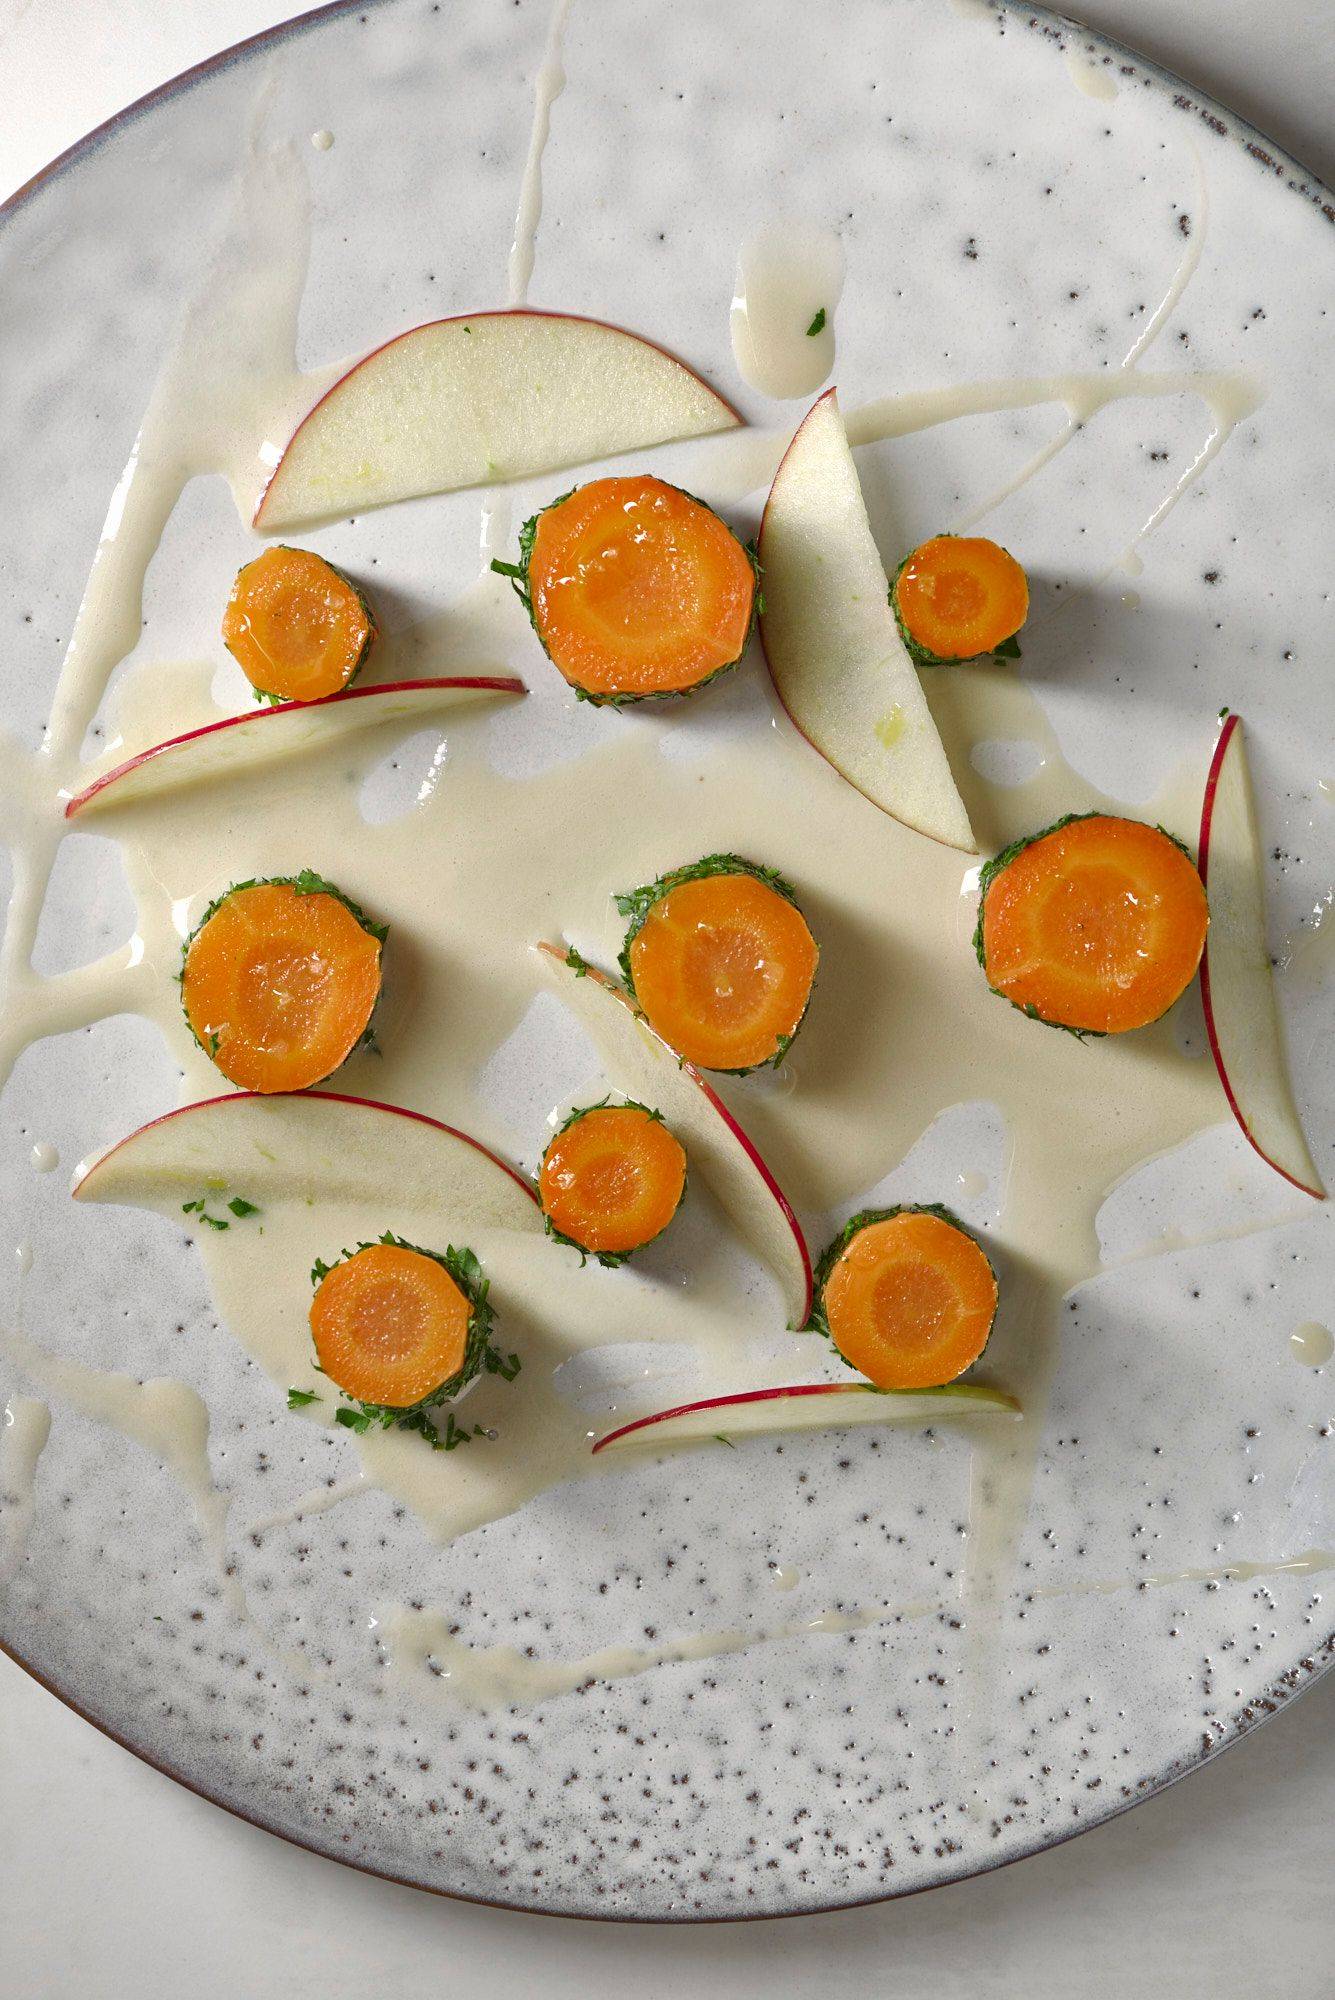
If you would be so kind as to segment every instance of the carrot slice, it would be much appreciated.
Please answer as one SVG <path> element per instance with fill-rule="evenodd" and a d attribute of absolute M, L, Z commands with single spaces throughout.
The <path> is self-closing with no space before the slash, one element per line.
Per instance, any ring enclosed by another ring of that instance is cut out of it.
<path fill-rule="evenodd" d="M 549 1235 L 614 1266 L 661 1234 L 674 1217 L 685 1192 L 687 1155 L 658 1112 L 636 1102 L 614 1105 L 605 1103 L 573 1112 L 544 1151 L 539 1174 L 539 1192 Z"/>
<path fill-rule="evenodd" d="M 935 1204 L 865 1211 L 853 1217 L 819 1262 L 816 1275 L 816 1300 L 809 1326 L 826 1333 L 847 1362 L 881 1390 L 933 1388 L 953 1380 L 978 1359 L 988 1341 L 997 1310 L 997 1280 L 983 1249 L 948 1210 Z"/>
<path fill-rule="evenodd" d="M 402 1429 L 419 1434 L 436 1449 L 448 1451 L 475 1438 L 495 1436 L 480 1425 L 460 1426 L 450 1410 L 442 1431 L 430 1413 L 456 1398 L 484 1370 L 511 1382 L 521 1369 L 519 1356 L 501 1354 L 490 1341 L 494 1318 L 480 1262 L 470 1249 L 427 1250 L 386 1231 L 375 1243 L 362 1243 L 331 1266 L 318 1259 L 311 1274 L 315 1292 L 309 1315 L 319 1369 L 348 1396 L 353 1406 L 336 1409 L 335 1422 L 361 1433 L 376 1427 Z M 289 1393 L 290 1407 L 318 1399 L 314 1394 Z"/>
<path fill-rule="evenodd" d="M 805 1015 L 818 963 L 818 949 L 788 882 L 734 855 L 715 855 L 674 871 L 649 886 L 616 898 L 619 910 L 633 919 L 619 960 L 636 999 L 651 1025 L 679 1055 L 703 1068 L 738 1073 L 781 1061 Z"/>
<path fill-rule="evenodd" d="M 911 655 L 921 664 L 948 664 L 988 654 L 1003 658 L 1020 657 L 1016 635 L 1028 616 L 1028 586 L 1024 569 L 1008 551 L 987 539 L 942 535 L 922 543 L 902 562 L 891 587 L 891 600 L 900 632 Z"/>
<path fill-rule="evenodd" d="M 274 701 L 309 701 L 335 694 L 349 684 L 365 662 L 379 631 L 367 598 L 348 577 L 314 552 L 275 544 L 239 571 L 222 619 L 222 638 L 259 695 Z"/>
<path fill-rule="evenodd" d="M 560 498 L 527 523 L 520 537 L 520 564 L 493 563 L 492 567 L 514 578 L 542 645 L 558 669 L 580 696 L 596 704 L 619 703 L 690 692 L 737 662 L 746 647 L 756 605 L 757 573 L 754 558 L 722 520 L 705 504 L 656 477 L 643 475 L 598 479 Z"/>
<path fill-rule="evenodd" d="M 381 949 L 387 931 L 311 870 L 298 876 L 234 885 L 211 905 L 184 948 L 181 997 L 192 1033 L 225 1077 L 244 1089 L 265 1093 L 301 1090 L 326 1078 L 341 1065 L 367 1031 L 381 987 Z"/>
<path fill-rule="evenodd" d="M 1141 1027 L 1161 1017 L 1184 992 L 1200 962 L 1208 923 L 1207 897 L 1196 867 L 1180 844 L 1162 829 L 1124 818 L 1095 813 L 1070 817 L 1008 849 L 982 869 L 975 947 L 991 988 L 1033 1018 L 1080 1033 L 1117 1034 Z"/>

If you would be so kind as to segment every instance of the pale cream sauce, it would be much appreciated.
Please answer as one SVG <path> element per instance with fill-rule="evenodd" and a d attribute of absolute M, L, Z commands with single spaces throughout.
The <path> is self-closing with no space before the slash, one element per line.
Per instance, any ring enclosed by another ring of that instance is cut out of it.
<path fill-rule="evenodd" d="M 1309 1367 L 1323 1368 L 1335 1354 L 1335 1337 L 1329 1328 L 1314 1320 L 1301 1323 L 1290 1336 L 1290 1344 L 1294 1359 Z"/>
<path fill-rule="evenodd" d="M 537 233 L 542 213 L 542 160 L 550 133 L 552 106 L 565 88 L 566 78 L 562 57 L 564 34 L 571 0 L 553 0 L 546 45 L 535 83 L 533 120 L 521 186 L 508 267 L 509 305 L 516 306 L 526 303 L 535 259 Z"/>
<path fill-rule="evenodd" d="M 733 355 L 742 378 L 762 393 L 778 400 L 811 395 L 830 375 L 835 361 L 835 314 L 844 283 L 845 252 L 836 232 L 792 216 L 767 222 L 743 243 L 738 255 L 730 317 Z"/>
<path fill-rule="evenodd" d="M 1104 102 L 1110 102 L 1118 97 L 1118 85 L 1110 67 L 1095 61 L 1072 45 L 1065 52 L 1065 62 L 1068 73 L 1077 90 L 1088 97 Z"/>
<path fill-rule="evenodd" d="M 216 1561 L 226 1595 L 236 1609 L 243 1610 L 243 1600 L 226 1555 L 225 1532 L 228 1501 L 214 1484 L 208 1451 L 209 1415 L 201 1398 L 189 1385 L 171 1378 L 141 1379 L 94 1369 L 38 1345 L 18 1328 L 0 1328 L 0 1348 L 28 1381 L 54 1399 L 133 1440 L 166 1468 L 191 1499 L 200 1536 Z"/>
<path fill-rule="evenodd" d="M 961 860 L 877 814 L 794 736 L 759 683 L 756 727 L 710 743 L 707 701 L 627 718 L 577 712 L 541 659 L 513 596 L 486 574 L 419 644 L 519 665 L 535 686 L 517 712 L 531 748 L 514 753 L 508 718 L 464 718 L 451 736 L 449 780 L 400 820 L 367 826 L 346 751 L 289 765 L 280 788 L 265 774 L 160 798 L 104 822 L 120 838 L 140 917 L 131 945 L 76 973 L 40 980 L 29 964 L 36 921 L 62 827 L 58 801 L 87 776 L 78 754 L 112 671 L 138 639 L 143 574 L 185 480 L 213 466 L 227 471 L 245 515 L 282 438 L 325 378 L 298 376 L 291 358 L 305 262 L 306 189 L 295 151 L 254 141 L 230 231 L 169 358 L 110 512 L 40 757 L 0 751 L 15 833 L 15 897 L 5 941 L 0 1076 L 30 1040 L 128 1008 L 156 1021 L 183 1064 L 186 1100 L 217 1091 L 218 1075 L 185 1034 L 173 979 L 181 933 L 223 881 L 320 865 L 393 926 L 379 1058 L 357 1056 L 338 1086 L 419 1107 L 513 1149 L 480 1079 L 542 985 L 532 943 L 566 926 L 610 963 L 619 939 L 609 896 L 655 866 L 721 847 L 761 856 L 794 877 L 824 951 L 813 1011 L 783 1078 L 721 1085 L 800 1209 L 820 1217 L 882 1179 L 944 1107 L 988 1097 L 1006 1114 L 1009 1151 L 999 1238 L 1015 1271 L 986 1371 L 1021 1397 L 1028 1419 L 1001 1436 L 976 1425 L 968 1589 L 981 1614 L 998 1601 L 1030 1490 L 1062 1294 L 1099 1268 L 1094 1216 L 1110 1180 L 1219 1119 L 1221 1100 L 1208 1067 L 1183 1058 L 1169 1024 L 1093 1048 L 1034 1026 L 988 994 L 969 953 Z M 682 1284 L 590 1269 L 537 1238 L 475 1243 L 495 1275 L 501 1337 L 527 1364 L 513 1388 L 488 1379 L 475 1394 L 481 1421 L 500 1435 L 444 1456 L 393 1432 L 356 1440 L 363 1477 L 397 1495 L 443 1540 L 509 1511 L 556 1481 L 599 1474 L 589 1418 L 571 1407 L 552 1378 L 568 1354 L 632 1339 L 693 1347 L 712 1388 L 818 1373 L 824 1356 L 810 1339 L 776 1334 L 774 1297 L 721 1255 Z M 1066 811 L 1108 803 L 1067 766 L 1039 704 L 1014 673 L 980 667 L 932 678 L 930 694 L 981 841 L 992 849 Z M 389 1189 L 377 1215 L 277 1203 L 260 1232 L 210 1234 L 200 1247 L 224 1319 L 276 1382 L 314 1385 L 305 1320 L 310 1258 L 383 1226 L 441 1234 L 442 1218 L 400 1216 Z M 885 399 L 852 416 L 850 434 L 861 444 L 976 413 L 1056 401 L 1081 423 L 1120 396 L 1197 394 L 1216 422 L 1193 479 L 1257 396 L 1239 377 L 1150 375 L 1136 367 L 1143 339 L 1121 372 L 982 384 Z M 31 1380 L 153 1449 L 184 1481 L 211 1538 L 222 1537 L 222 1509 L 208 1479 L 207 1415 L 185 1386 L 99 1376 L 15 1338 L 14 1356 Z M 135 662 L 117 701 L 123 736 L 187 725 L 212 707 L 201 668 Z M 720 503 L 763 482 L 783 443 L 778 433 L 747 433 L 700 448 L 691 484 Z M 557 0 L 511 263 L 512 291 L 527 289 L 545 127 L 559 84 L 563 0 Z M 1039 767 L 1019 784 L 990 785 L 969 767 L 973 745 L 1005 738 L 1038 746 Z M 1190 833 L 1200 786 L 1197 774 L 1150 814 Z M 503 494 L 484 518 L 483 557 L 509 540 Z M 391 1623 L 400 1653 L 441 1635 L 427 1624 Z M 649 839 L 591 840 L 589 816 Z M 699 729 L 699 755 L 674 753 L 682 728 Z M 1115 1135 L 1100 1112 L 1110 1095 L 1123 1109 Z M 493 1661 L 492 1684 L 513 1685 L 517 1669 Z M 810 1620 L 792 1631 L 857 1628 Z"/>
<path fill-rule="evenodd" d="M 759 1647 L 821 1635 L 841 1636 L 915 1621 L 961 1608 L 960 1598 L 939 1598 L 827 1611 L 810 1618 L 775 1625 L 704 1630 L 675 1637 L 648 1648 L 613 1645 L 577 1658 L 553 1659 L 508 1647 L 476 1648 L 460 1638 L 457 1623 L 436 1612 L 404 1608 L 371 1623 L 392 1672 L 419 1693 L 481 1710 L 531 1708 L 599 1683 L 632 1678 L 666 1665 L 723 1658 Z M 1038 1588 L 1028 1594 L 1039 1600 L 1071 1599 L 1201 1583 L 1246 1582 L 1270 1576 L 1315 1576 L 1335 1569 L 1335 1550 L 1311 1548 L 1292 1558 L 1268 1562 L 1239 1560 L 1215 1567 L 1192 1567 L 1141 1576 Z"/>

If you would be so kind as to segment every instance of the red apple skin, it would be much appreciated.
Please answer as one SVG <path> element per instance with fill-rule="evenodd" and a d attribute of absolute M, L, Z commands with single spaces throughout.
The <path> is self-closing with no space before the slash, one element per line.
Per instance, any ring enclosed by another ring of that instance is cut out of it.
<path fill-rule="evenodd" d="M 356 372 L 374 358 L 400 342 L 437 326 L 505 317 L 534 318 L 570 321 L 600 327 L 651 348 L 682 369 L 706 389 L 740 426 L 745 421 L 735 407 L 695 370 L 660 344 L 608 322 L 585 316 L 524 307 L 490 309 L 481 313 L 451 315 L 407 329 L 362 356 L 329 387 L 299 422 L 266 480 L 252 518 L 252 526 L 262 532 L 264 511 L 274 480 L 305 425 L 331 396 L 339 392 Z"/>
<path fill-rule="evenodd" d="M 524 683 L 512 677 L 486 676 L 453 677 L 411 680 L 350 687 L 314 701 L 280 703 L 225 717 L 147 748 L 106 773 L 82 791 L 67 800 L 64 810 L 66 819 L 73 819 L 106 789 L 146 763 L 181 746 L 241 725 L 262 723 L 297 710 L 314 709 L 383 695 L 451 688 L 484 690 L 522 694 L 528 692 Z"/>
<path fill-rule="evenodd" d="M 1257 1143 L 1231 1083 L 1216 1030 L 1211 990 L 1208 931 L 1200 968 L 1200 984 L 1207 1039 L 1223 1091 L 1236 1122 L 1254 1151 L 1289 1184 L 1320 1202 L 1326 1199 L 1325 1191 L 1300 1180 L 1274 1161 Z M 1230 711 L 1217 741 L 1204 788 L 1198 847 L 1198 869 L 1208 897 L 1208 875 L 1211 829 L 1220 775 L 1229 745 L 1235 732 L 1241 725 L 1241 717 Z"/>
<path fill-rule="evenodd" d="M 680 1416 L 707 1410 L 733 1408 L 744 1404 L 834 1394 L 859 1393 L 861 1384 L 821 1383 L 755 1390 L 707 1399 L 669 1408 L 634 1420 L 603 1436 L 591 1448 L 593 1456 L 628 1435 L 657 1425 Z M 873 1393 L 863 1387 L 862 1392 Z"/>
<path fill-rule="evenodd" d="M 644 1027 L 672 1057 L 682 1072 L 690 1077 L 735 1138 L 755 1168 L 781 1212 L 797 1246 L 804 1275 L 806 1292 L 804 1309 L 795 1323 L 800 1326 L 809 1318 L 812 1302 L 813 1276 L 810 1255 L 803 1231 L 789 1202 L 753 1142 L 695 1065 L 676 1054 L 643 1016 L 638 1014 Z M 618 983 L 598 968 L 589 966 L 584 975 L 595 980 L 622 1004 L 632 1008 L 632 1002 Z M 559 962 L 565 963 L 566 951 L 545 941 L 537 948 Z"/>
<path fill-rule="evenodd" d="M 346 1093 L 317 1090 L 302 1092 L 272 1093 L 230 1092 L 175 1108 L 137 1128 L 105 1153 L 74 1182 L 70 1192 L 76 1198 L 82 1197 L 97 1173 L 123 1149 L 146 1133 L 166 1123 L 201 1110 L 248 1101 L 272 1103 L 288 1098 L 332 1102 L 405 1118 L 432 1128 L 450 1138 L 465 1143 L 501 1170 L 540 1208 L 537 1192 L 525 1176 L 472 1136 L 419 1111 Z"/>

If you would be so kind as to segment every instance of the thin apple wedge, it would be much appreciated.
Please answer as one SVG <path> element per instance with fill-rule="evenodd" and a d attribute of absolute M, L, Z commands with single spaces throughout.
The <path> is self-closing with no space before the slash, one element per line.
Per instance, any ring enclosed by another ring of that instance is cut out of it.
<path fill-rule="evenodd" d="M 1007 1393 L 977 1384 L 951 1384 L 932 1389 L 883 1391 L 863 1382 L 792 1385 L 750 1391 L 687 1404 L 641 1417 L 601 1437 L 592 1447 L 593 1454 L 634 1448 L 656 1450 L 678 1444 L 722 1440 L 730 1442 L 739 1437 L 897 1421 L 923 1423 L 983 1414 L 1019 1415 L 1021 1405 Z"/>
<path fill-rule="evenodd" d="M 541 1233 L 542 1219 L 535 1192 L 525 1178 L 472 1137 L 425 1115 L 402 1107 L 330 1092 L 310 1091 L 285 1095 L 230 1094 L 181 1107 L 136 1130 L 77 1171 L 72 1191 L 77 1199 L 148 1208 L 225 1189 L 252 1198 L 364 1202 L 376 1209 L 439 1210 L 457 1231 L 477 1226 Z"/>
<path fill-rule="evenodd" d="M 1239 715 L 1228 714 L 1218 739 L 1204 791 L 1199 844 L 1199 866 L 1209 900 L 1210 922 L 1200 974 L 1204 1015 L 1210 1047 L 1229 1106 L 1250 1144 L 1283 1178 L 1320 1201 L 1327 1194 L 1308 1146 L 1293 1097 L 1267 942 L 1264 896 L 1264 861 Z"/>
<path fill-rule="evenodd" d="M 779 1280 L 792 1325 L 801 1327 L 810 1313 L 812 1279 L 811 1262 L 803 1232 L 786 1197 L 750 1139 L 702 1075 L 658 1037 L 621 986 L 605 974 L 548 942 L 538 947 L 563 996 L 603 1054 L 611 1081 L 625 1094 L 658 1110 L 685 1147 L 690 1170 L 697 1170 L 748 1246 Z"/>
<path fill-rule="evenodd" d="M 798 730 L 842 776 L 884 812 L 944 845 L 976 853 L 975 838 L 917 674 L 894 622 L 886 576 L 873 538 L 836 394 L 833 388 L 817 400 L 795 434 L 773 480 L 759 534 L 759 556 L 764 579 L 764 606 L 760 619 L 762 645 L 777 695 Z"/>
<path fill-rule="evenodd" d="M 223 718 L 147 748 L 105 772 L 65 802 L 65 816 L 71 818 L 235 774 L 325 745 L 350 733 L 384 723 L 427 721 L 446 708 L 500 695 L 521 696 L 527 692 L 523 682 L 510 676 L 468 676 L 416 680 L 352 687 L 318 701 L 283 703 Z"/>
<path fill-rule="evenodd" d="M 534 475 L 739 425 L 738 413 L 688 367 L 649 341 L 605 322 L 517 308 L 419 325 L 383 345 L 349 369 L 305 416 L 279 458 L 255 511 L 254 526 L 268 533 L 417 496 Z"/>

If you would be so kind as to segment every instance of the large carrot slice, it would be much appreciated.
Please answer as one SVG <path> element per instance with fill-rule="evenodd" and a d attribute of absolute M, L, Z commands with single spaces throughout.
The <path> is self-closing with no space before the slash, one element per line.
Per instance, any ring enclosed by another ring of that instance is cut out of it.
<path fill-rule="evenodd" d="M 451 1414 L 443 1433 L 426 1413 L 455 1398 L 483 1369 L 511 1380 L 520 1368 L 518 1357 L 498 1354 L 490 1339 L 494 1316 L 488 1300 L 488 1283 L 472 1250 L 427 1251 L 388 1232 L 375 1242 L 361 1244 L 331 1265 L 318 1260 L 311 1273 L 315 1290 L 309 1320 L 320 1368 L 356 1407 L 338 1409 L 335 1420 L 353 1430 L 396 1427 L 418 1431 L 437 1448 L 448 1449 L 484 1432 L 457 1426 Z"/>
<path fill-rule="evenodd" d="M 1023 568 L 1009 552 L 987 539 L 941 535 L 916 547 L 899 567 L 891 587 L 891 602 L 905 645 L 919 664 L 949 664 L 989 654 L 999 658 L 1017 658 L 1020 651 L 1016 637 L 1028 613 L 1028 584 Z"/>
<path fill-rule="evenodd" d="M 1199 874 L 1185 849 L 1162 829 L 1115 816 L 1096 813 L 1070 817 L 1008 849 L 983 867 L 975 947 L 991 988 L 1033 1018 L 1080 1033 L 1125 1033 L 1158 1019 L 1181 996 L 1200 962 L 1208 923 L 1206 895 Z"/>
<path fill-rule="evenodd" d="M 305 1089 L 336 1071 L 366 1033 L 381 987 L 381 950 L 388 928 L 375 923 L 330 883 L 308 870 L 297 877 L 235 884 L 211 905 L 184 948 L 181 982 L 184 1010 L 194 1036 L 223 1074 L 244 1089 L 265 1093 Z"/>
<path fill-rule="evenodd" d="M 746 646 L 756 605 L 757 573 L 753 556 L 709 506 L 656 477 L 643 475 L 598 479 L 560 498 L 527 523 L 520 537 L 520 564 L 493 563 L 492 568 L 513 577 L 545 651 L 578 695 L 596 704 L 618 704 L 692 691 L 738 661 Z"/>
<path fill-rule="evenodd" d="M 686 1190 L 686 1154 L 658 1112 L 633 1101 L 615 1105 L 606 1102 L 573 1112 L 547 1146 L 539 1171 L 539 1191 L 548 1233 L 606 1265 L 614 1265 L 661 1234 L 674 1217 Z"/>
<path fill-rule="evenodd" d="M 239 570 L 222 620 L 222 638 L 259 695 L 274 701 L 309 701 L 335 694 L 349 684 L 371 652 L 378 628 L 366 596 L 346 575 L 313 552 L 276 544 Z"/>
<path fill-rule="evenodd" d="M 844 1359 L 877 1387 L 886 1390 L 926 1389 L 951 1382 L 979 1358 L 989 1338 L 996 1312 L 998 1291 L 995 1273 L 980 1246 L 947 1209 L 933 1205 L 865 1211 L 854 1216 L 821 1259 L 816 1271 L 816 1299 L 809 1326 L 828 1334 Z"/>
<path fill-rule="evenodd" d="M 780 1061 L 803 1021 L 820 953 L 788 883 L 775 872 L 724 853 L 675 870 L 647 887 L 617 897 L 618 909 L 632 919 L 620 960 L 633 994 L 653 1027 L 679 1055 L 703 1068 L 740 1073 Z"/>

